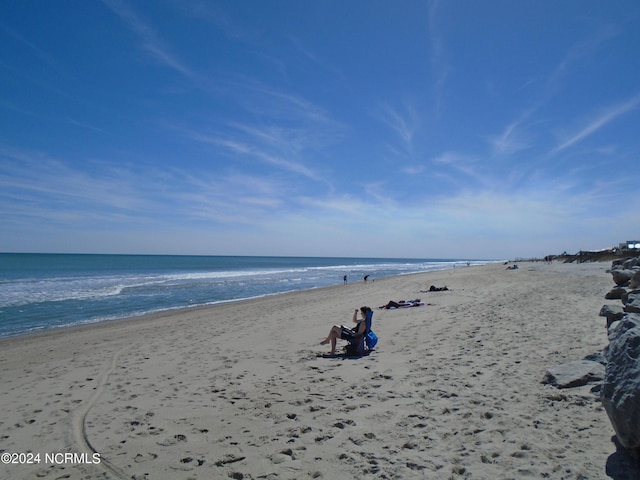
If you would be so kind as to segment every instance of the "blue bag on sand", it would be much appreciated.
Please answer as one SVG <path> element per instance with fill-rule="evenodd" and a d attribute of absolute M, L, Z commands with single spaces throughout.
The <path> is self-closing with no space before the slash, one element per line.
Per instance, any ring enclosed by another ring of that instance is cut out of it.
<path fill-rule="evenodd" d="M 373 349 L 376 345 L 378 341 L 378 337 L 377 336 L 373 331 L 369 331 L 366 336 L 365 339 L 367 346 L 369 350 Z"/>

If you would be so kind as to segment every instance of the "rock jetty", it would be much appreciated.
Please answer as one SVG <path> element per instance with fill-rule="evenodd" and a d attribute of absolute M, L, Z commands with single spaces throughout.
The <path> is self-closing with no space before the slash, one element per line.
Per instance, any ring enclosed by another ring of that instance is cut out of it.
<path fill-rule="evenodd" d="M 609 344 L 603 351 L 607 360 L 604 379 L 601 391 L 601 400 L 615 431 L 619 443 L 634 456 L 640 457 L 640 289 L 640 259 L 636 257 L 613 261 L 611 272 L 616 287 L 606 295 L 608 299 L 619 298 L 622 302 L 622 308 L 618 305 L 604 305 L 599 314 L 607 318 L 607 329 Z"/>

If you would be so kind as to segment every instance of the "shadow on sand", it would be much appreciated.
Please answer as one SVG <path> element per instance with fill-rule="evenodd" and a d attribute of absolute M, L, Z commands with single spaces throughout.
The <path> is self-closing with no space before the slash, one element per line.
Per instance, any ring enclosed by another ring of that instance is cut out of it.
<path fill-rule="evenodd" d="M 616 451 L 608 457 L 606 465 L 606 472 L 607 476 L 615 480 L 635 480 L 640 479 L 640 458 L 635 458 L 630 455 L 629 451 L 620 445 L 616 436 L 612 436 L 612 441 L 616 447 Z"/>
<path fill-rule="evenodd" d="M 342 353 L 329 354 L 327 353 L 323 354 L 319 354 L 318 357 L 331 359 L 354 360 L 361 359 L 367 357 L 373 353 L 373 349 L 363 354 L 358 355 Z"/>

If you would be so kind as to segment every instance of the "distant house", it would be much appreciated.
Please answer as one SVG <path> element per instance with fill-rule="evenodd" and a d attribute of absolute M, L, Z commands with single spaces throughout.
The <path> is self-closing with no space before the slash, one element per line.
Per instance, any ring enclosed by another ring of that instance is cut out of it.
<path fill-rule="evenodd" d="M 636 249 L 640 250 L 640 240 L 632 240 L 624 243 L 620 245 L 620 248 L 629 249 Z"/>

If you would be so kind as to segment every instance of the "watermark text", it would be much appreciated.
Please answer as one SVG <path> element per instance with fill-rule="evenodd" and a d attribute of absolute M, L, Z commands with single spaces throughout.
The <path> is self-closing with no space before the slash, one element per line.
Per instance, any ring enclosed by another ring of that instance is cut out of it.
<path fill-rule="evenodd" d="M 14 464 L 18 465 L 35 464 L 64 465 L 91 464 L 101 464 L 101 457 L 99 453 L 85 453 L 63 452 L 50 452 L 42 453 L 26 452 L 22 453 L 10 452 L 4 452 L 0 454 L 0 459 L 2 464 Z"/>

